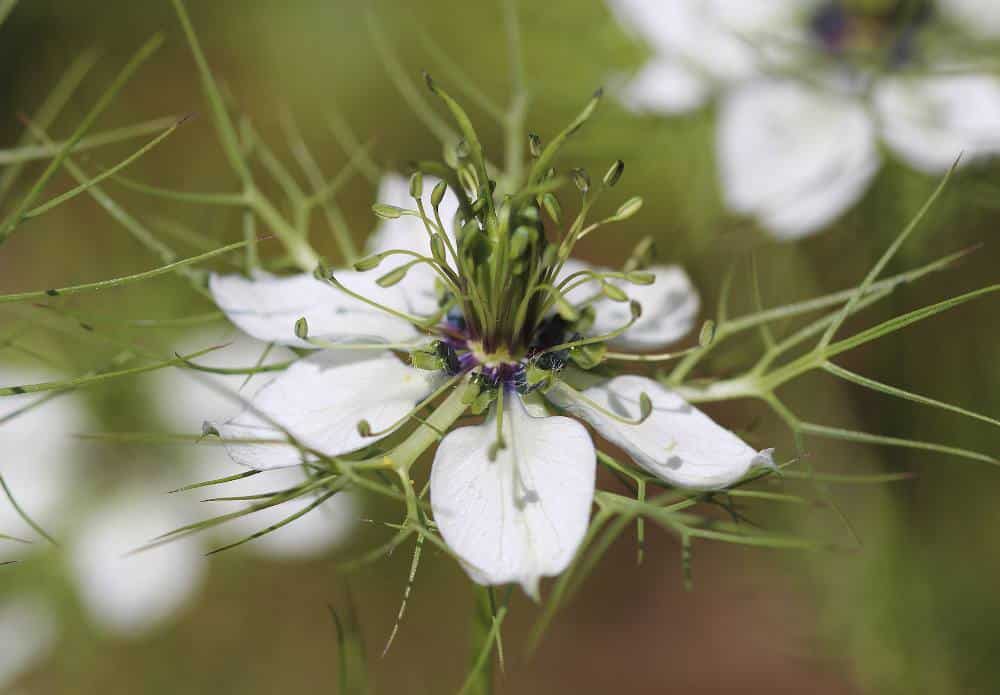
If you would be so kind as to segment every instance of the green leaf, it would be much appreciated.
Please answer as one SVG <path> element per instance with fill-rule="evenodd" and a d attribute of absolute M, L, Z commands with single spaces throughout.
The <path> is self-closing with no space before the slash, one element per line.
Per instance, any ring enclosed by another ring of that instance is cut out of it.
<path fill-rule="evenodd" d="M 598 90 L 577 117 L 572 121 L 568 127 L 561 132 L 546 145 L 540 155 L 532 165 L 528 179 L 529 183 L 537 183 L 541 181 L 548 170 L 556 154 L 569 137 L 582 127 L 593 114 L 603 95 L 603 90 Z"/>
<path fill-rule="evenodd" d="M 862 283 L 857 287 L 835 321 L 831 324 L 822 337 L 819 344 L 821 348 L 827 346 L 843 323 L 851 313 L 854 307 L 867 292 L 889 262 L 912 233 L 936 201 L 945 188 L 958 165 L 960 160 L 956 160 L 940 182 L 935 190 L 919 210 L 915 216 L 897 237 L 864 279 Z"/>
<path fill-rule="evenodd" d="M 953 412 L 970 418 L 978 420 L 1000 427 L 1000 420 L 941 401 L 903 390 L 865 377 L 849 371 L 832 363 L 828 362 L 822 367 L 828 372 L 851 383 L 895 397 Z"/>
<path fill-rule="evenodd" d="M 103 172 L 96 177 L 68 191 L 25 213 L 22 219 L 28 219 L 39 216 L 77 196 L 93 186 L 114 175 L 119 171 L 127 167 L 139 159 L 174 132 L 174 131 L 188 119 L 184 118 L 176 122 L 169 128 L 134 153 L 111 168 Z"/>
<path fill-rule="evenodd" d="M 935 443 L 885 436 L 804 422 L 800 422 L 799 427 L 803 433 L 826 438 L 862 443 L 908 448 L 946 454 L 996 465 L 1000 463 L 995 457 L 982 453 Z"/>
<path fill-rule="evenodd" d="M 25 212 L 30 209 L 35 200 L 69 156 L 74 147 L 90 129 L 96 121 L 104 112 L 142 64 L 159 48 L 163 41 L 162 36 L 156 35 L 144 44 L 130 60 L 84 118 L 56 156 L 48 165 L 22 200 L 0 225 L 0 244 L 7 239 L 22 219 Z"/>
<path fill-rule="evenodd" d="M 4 295 L 0 295 L 0 304 L 68 296 L 119 287 L 170 273 L 179 269 L 203 262 L 244 247 L 249 242 L 244 241 L 231 244 L 212 251 L 132 275 L 80 285 Z"/>
<path fill-rule="evenodd" d="M 214 346 L 187 355 L 142 366 L 120 370 L 104 371 L 66 380 L 5 387 L 0 387 L 0 397 L 57 390 L 84 388 L 116 378 L 144 373 L 161 369 L 172 366 L 183 365 L 185 361 L 219 349 L 226 346 Z"/>
<path fill-rule="evenodd" d="M 54 546 L 58 547 L 59 543 L 28 515 L 24 509 L 19 504 L 12 493 L 2 475 L 0 475 L 0 486 L 16 513 L 37 533 L 44 538 Z"/>
<path fill-rule="evenodd" d="M 195 60 L 202 84 L 202 88 L 209 106 L 214 124 L 225 154 L 233 170 L 245 185 L 249 185 L 252 181 L 250 170 L 243 156 L 235 128 L 228 113 L 221 93 L 202 50 L 182 0 L 172 0 L 174 7 Z"/>

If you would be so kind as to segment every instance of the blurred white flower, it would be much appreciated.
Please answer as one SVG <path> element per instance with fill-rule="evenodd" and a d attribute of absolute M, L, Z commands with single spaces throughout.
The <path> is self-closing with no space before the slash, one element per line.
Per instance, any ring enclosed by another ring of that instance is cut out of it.
<path fill-rule="evenodd" d="M 640 71 L 623 89 L 621 96 L 625 104 L 636 110 L 663 113 L 684 112 L 700 106 L 714 93 L 729 84 L 741 82 L 757 74 L 763 57 L 760 53 L 763 41 L 774 42 L 776 32 L 797 27 L 791 19 L 801 12 L 802 0 L 608 0 L 608 4 L 623 25 L 645 41 L 653 55 Z M 781 40 L 792 40 L 794 36 L 784 35 Z"/>
<path fill-rule="evenodd" d="M 727 6 L 737 3 L 688 0 L 613 0 L 612 7 L 639 24 L 650 42 L 680 51 L 672 16 L 697 17 L 742 45 L 756 60 L 743 62 L 753 66 L 713 82 L 721 92 L 717 137 L 717 159 L 724 199 L 731 210 L 753 217 L 778 238 L 794 239 L 819 231 L 847 210 L 863 195 L 881 164 L 880 141 L 910 166 L 929 174 L 943 174 L 961 154 L 966 162 L 1000 153 L 1000 79 L 969 61 L 971 37 L 1000 39 L 1000 4 L 990 0 L 942 0 L 911 3 L 887 3 L 882 9 L 865 11 L 835 0 L 806 0 L 798 3 L 740 2 L 745 14 L 739 22 L 730 18 Z M 627 103 L 666 104 L 669 81 L 654 84 L 640 77 L 625 96 Z M 716 49 L 719 38 L 690 43 L 693 64 L 727 54 Z M 936 32 L 949 36 L 956 49 L 928 53 L 925 38 Z M 690 4 L 702 4 L 702 10 L 693 16 Z M 680 89 L 678 99 L 686 101 L 688 91 Z"/>
<path fill-rule="evenodd" d="M 66 527 L 71 516 L 68 509 L 72 501 L 72 492 L 81 478 L 82 461 L 79 456 L 79 442 L 73 439 L 73 434 L 87 429 L 89 423 L 86 412 L 78 394 L 41 394 L 21 394 L 0 399 L 0 472 L 19 505 L 45 531 L 56 535 Z M 30 545 L 0 540 L 0 560 L 15 559 L 43 547 L 47 544 L 15 510 L 5 497 L 0 493 L 0 533 L 32 541 Z M 0 370 L 0 385 L 19 385 L 59 379 L 58 373 L 23 367 L 2 366 Z"/>
<path fill-rule="evenodd" d="M 201 545 L 194 539 L 181 539 L 135 554 L 129 554 L 155 537 L 190 522 L 192 515 L 183 513 L 180 501 L 167 495 L 168 485 L 146 481 L 140 486 L 127 486 L 84 518 L 75 531 L 70 553 L 72 575 L 84 607 L 95 624 L 119 637 L 136 637 L 155 629 L 188 603 L 205 575 L 206 564 Z"/>
<path fill-rule="evenodd" d="M 29 596 L 23 596 L 0 601 L 0 667 L 0 690 L 6 693 L 15 680 L 41 663 L 51 652 L 57 637 L 57 622 L 48 602 L 39 597 Z"/>

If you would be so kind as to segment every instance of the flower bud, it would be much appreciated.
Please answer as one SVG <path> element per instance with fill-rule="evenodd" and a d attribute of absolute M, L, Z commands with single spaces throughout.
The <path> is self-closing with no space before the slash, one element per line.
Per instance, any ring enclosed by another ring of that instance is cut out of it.
<path fill-rule="evenodd" d="M 589 174 L 583 169 L 577 168 L 571 170 L 571 176 L 575 185 L 581 192 L 585 194 L 589 191 L 591 184 Z"/>

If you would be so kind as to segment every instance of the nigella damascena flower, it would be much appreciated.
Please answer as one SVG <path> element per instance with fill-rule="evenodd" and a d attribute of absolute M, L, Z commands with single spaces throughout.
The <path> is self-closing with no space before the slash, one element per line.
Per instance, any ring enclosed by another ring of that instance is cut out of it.
<path fill-rule="evenodd" d="M 439 439 L 429 481 L 434 524 L 475 581 L 484 584 L 519 583 L 535 597 L 539 579 L 565 570 L 585 534 L 595 489 L 596 449 L 587 425 L 649 472 L 675 486 L 708 489 L 722 488 L 742 478 L 754 464 L 771 464 L 769 451 L 759 453 L 655 380 L 635 375 L 615 375 L 606 368 L 616 349 L 658 350 L 688 334 L 697 316 L 700 302 L 686 274 L 678 267 L 656 265 L 619 272 L 587 265 L 568 257 L 575 241 L 596 228 L 574 223 L 561 239 L 546 234 L 538 193 L 521 191 L 494 200 L 494 189 L 476 186 L 476 172 L 461 167 L 458 189 L 416 173 L 410 182 L 392 175 L 384 181 L 376 212 L 385 220 L 369 242 L 369 255 L 350 270 L 291 276 L 213 276 L 209 285 L 216 301 L 238 327 L 261 340 L 312 351 L 259 390 L 242 413 L 216 427 L 234 460 L 258 470 L 297 465 L 315 455 L 337 457 L 380 444 L 385 461 L 408 464 Z M 402 262 L 380 276 L 370 271 L 391 259 Z M 454 427 L 466 412 L 483 417 L 474 424 Z M 614 217 L 624 219 L 639 207 L 629 200 Z M 618 162 L 601 186 L 612 186 L 622 171 Z M 428 416 L 415 417 L 420 410 L 443 399 Z M 577 172 L 578 186 L 589 189 L 589 178 Z"/>
<path fill-rule="evenodd" d="M 910 166 L 932 175 L 946 171 L 961 154 L 965 161 L 1000 153 L 1000 80 L 978 63 L 990 57 L 982 51 L 985 42 L 1000 40 L 1000 5 L 990 0 L 917 0 L 913 2 L 860 3 L 847 0 L 770 0 L 760 3 L 737 0 L 611 0 L 610 5 L 654 46 L 654 59 L 624 91 L 625 102 L 639 108 L 669 113 L 699 106 L 704 98 L 690 99 L 692 88 L 656 74 L 674 63 L 687 66 L 701 95 L 720 92 L 717 153 L 724 199 L 731 210 L 754 217 L 779 238 L 795 238 L 816 232 L 838 217 L 863 195 L 881 164 L 880 141 Z M 722 72 L 712 67 L 725 57 L 740 69 Z"/>

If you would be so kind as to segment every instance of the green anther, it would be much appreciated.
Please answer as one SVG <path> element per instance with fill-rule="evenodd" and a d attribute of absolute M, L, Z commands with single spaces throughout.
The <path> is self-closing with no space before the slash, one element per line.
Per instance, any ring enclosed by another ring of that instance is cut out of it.
<path fill-rule="evenodd" d="M 371 270 L 379 266 L 384 259 L 384 254 L 373 254 L 357 261 L 353 264 L 353 268 L 357 271 L 364 272 Z"/>
<path fill-rule="evenodd" d="M 562 210 L 557 198 L 553 193 L 549 192 L 542 195 L 542 204 L 550 218 L 558 225 L 562 223 Z"/>
<path fill-rule="evenodd" d="M 626 201 L 616 212 L 613 216 L 612 219 L 616 221 L 623 221 L 628 219 L 635 215 L 641 208 L 643 204 L 643 201 L 641 197 L 635 196 Z"/>
<path fill-rule="evenodd" d="M 439 263 L 446 264 L 446 250 L 444 242 L 438 233 L 430 237 L 430 245 L 433 258 Z"/>
<path fill-rule="evenodd" d="M 703 324 L 699 333 L 698 343 L 702 347 L 706 347 L 714 341 L 716 329 L 716 323 L 712 320 L 707 320 Z"/>
<path fill-rule="evenodd" d="M 531 227 L 523 226 L 519 226 L 511 236 L 510 253 L 511 258 L 519 259 L 529 246 L 537 241 L 538 234 L 537 230 Z"/>
<path fill-rule="evenodd" d="M 421 171 L 417 170 L 411 175 L 409 189 L 410 196 L 415 199 L 421 198 L 423 194 L 423 175 Z"/>
<path fill-rule="evenodd" d="M 484 413 L 497 398 L 498 394 L 497 389 L 489 388 L 482 391 L 474 398 L 470 409 L 473 414 L 478 415 Z"/>
<path fill-rule="evenodd" d="M 301 317 L 294 323 L 294 333 L 296 337 L 302 340 L 307 340 L 309 333 L 309 328 L 307 320 L 305 317 Z"/>
<path fill-rule="evenodd" d="M 381 219 L 389 220 L 390 219 L 396 219 L 400 217 L 404 214 L 405 210 L 396 206 L 383 203 L 377 203 L 372 206 L 373 212 Z"/>
<path fill-rule="evenodd" d="M 603 181 L 604 185 L 608 187 L 614 187 L 619 180 L 624 170 L 624 162 L 621 160 L 617 160 L 608 170 L 604 176 Z"/>
<path fill-rule="evenodd" d="M 628 282 L 639 285 L 650 285 L 655 283 L 656 278 L 654 274 L 646 271 L 632 271 L 626 273 L 625 277 Z"/>
<path fill-rule="evenodd" d="M 540 137 L 534 133 L 528 133 L 529 149 L 532 157 L 537 158 L 542 155 L 542 142 Z"/>
<path fill-rule="evenodd" d="M 569 356 L 573 363 L 584 370 L 590 370 L 597 366 L 604 361 L 604 357 L 607 350 L 606 344 L 598 342 L 572 348 L 569 352 Z"/>
<path fill-rule="evenodd" d="M 385 288 L 393 286 L 403 280 L 413 265 L 421 262 L 419 259 L 400 266 L 380 277 L 375 281 L 379 286 Z"/>
<path fill-rule="evenodd" d="M 420 369 L 431 371 L 437 371 L 444 368 L 444 361 L 433 348 L 423 348 L 410 352 L 411 366 Z"/>
<path fill-rule="evenodd" d="M 443 180 L 434 185 L 431 195 L 431 204 L 435 210 L 440 206 L 448 187 L 447 183 Z"/>
<path fill-rule="evenodd" d="M 626 302 L 629 298 L 627 294 L 620 288 L 608 282 L 602 282 L 601 286 L 602 292 L 604 295 L 613 301 L 620 302 Z"/>
<path fill-rule="evenodd" d="M 571 323 L 577 321 L 579 317 L 579 312 L 560 292 L 553 292 L 551 296 L 557 312 L 562 318 Z"/>

